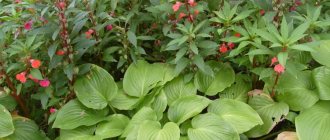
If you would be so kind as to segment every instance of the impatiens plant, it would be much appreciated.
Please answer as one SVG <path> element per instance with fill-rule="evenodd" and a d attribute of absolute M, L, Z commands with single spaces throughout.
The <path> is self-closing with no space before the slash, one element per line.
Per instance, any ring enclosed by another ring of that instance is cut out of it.
<path fill-rule="evenodd" d="M 65 140 L 88 139 L 93 140 L 114 139 L 137 140 L 215 140 L 280 139 L 286 136 L 302 140 L 325 140 L 330 138 L 330 16 L 330 2 L 326 0 L 42 0 L 0 0 L 0 140 L 45 140 L 50 139 Z"/>

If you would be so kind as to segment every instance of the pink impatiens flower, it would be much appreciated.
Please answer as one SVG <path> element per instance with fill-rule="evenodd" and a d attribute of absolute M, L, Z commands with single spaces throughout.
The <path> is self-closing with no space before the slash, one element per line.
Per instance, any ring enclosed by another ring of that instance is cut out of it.
<path fill-rule="evenodd" d="M 233 49 L 235 46 L 235 44 L 231 42 L 230 42 L 227 44 L 230 49 Z"/>
<path fill-rule="evenodd" d="M 285 71 L 285 67 L 280 64 L 276 64 L 278 65 L 275 65 L 274 70 L 276 73 L 280 74 L 284 72 Z"/>
<path fill-rule="evenodd" d="M 278 62 L 278 61 L 277 57 L 273 57 L 271 61 L 271 66 Z"/>
<path fill-rule="evenodd" d="M 197 5 L 194 0 L 188 0 L 189 5 L 192 6 L 196 6 Z"/>
<path fill-rule="evenodd" d="M 52 107 L 52 108 L 49 109 L 49 112 L 52 114 L 56 112 L 57 110 L 56 109 Z"/>
<path fill-rule="evenodd" d="M 110 23 L 110 25 L 107 25 L 106 28 L 109 32 L 110 31 L 114 28 L 113 27 Z"/>
<path fill-rule="evenodd" d="M 265 13 L 265 9 L 264 11 L 263 9 L 259 11 L 259 12 L 262 17 Z"/>
<path fill-rule="evenodd" d="M 32 20 L 29 21 L 24 24 L 24 29 L 27 30 L 31 30 L 33 22 Z"/>
<path fill-rule="evenodd" d="M 39 85 L 42 87 L 48 87 L 50 85 L 50 81 L 48 79 L 44 79 L 44 80 L 39 81 Z"/>
<path fill-rule="evenodd" d="M 16 79 L 20 81 L 21 83 L 25 83 L 27 79 L 26 78 L 26 72 L 22 72 L 16 75 Z"/>
<path fill-rule="evenodd" d="M 178 11 L 182 4 L 181 2 L 176 2 L 172 7 L 172 8 L 174 12 Z"/>

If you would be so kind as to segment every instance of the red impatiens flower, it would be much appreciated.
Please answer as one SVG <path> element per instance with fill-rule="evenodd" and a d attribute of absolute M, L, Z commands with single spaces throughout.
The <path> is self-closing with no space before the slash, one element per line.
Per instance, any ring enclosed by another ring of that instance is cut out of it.
<path fill-rule="evenodd" d="M 114 28 L 113 27 L 110 23 L 110 25 L 107 25 L 106 28 L 109 32 L 110 31 Z"/>
<path fill-rule="evenodd" d="M 273 57 L 271 61 L 271 66 L 278 62 L 278 61 L 277 57 Z"/>
<path fill-rule="evenodd" d="M 228 51 L 227 47 L 225 43 L 223 43 L 219 48 L 219 52 L 222 53 L 226 53 Z"/>
<path fill-rule="evenodd" d="M 234 36 L 239 38 L 241 35 L 240 33 L 235 33 Z"/>
<path fill-rule="evenodd" d="M 50 85 L 50 81 L 48 79 L 44 79 L 44 80 L 39 81 L 39 85 L 42 87 L 48 87 Z"/>
<path fill-rule="evenodd" d="M 230 49 L 233 49 L 235 46 L 235 44 L 231 42 L 230 42 L 227 44 Z"/>
<path fill-rule="evenodd" d="M 36 68 L 36 69 L 40 67 L 41 65 L 41 61 L 37 59 L 30 59 L 31 66 L 32 68 Z"/>
<path fill-rule="evenodd" d="M 64 2 L 60 2 L 59 1 L 58 6 L 60 9 L 64 9 L 66 7 L 66 3 Z"/>
<path fill-rule="evenodd" d="M 179 21 L 180 20 L 186 16 L 186 14 L 181 12 L 178 17 Z"/>
<path fill-rule="evenodd" d="M 197 3 L 193 0 L 188 0 L 189 5 L 192 6 L 192 7 L 197 5 Z"/>
<path fill-rule="evenodd" d="M 92 35 L 94 32 L 94 30 L 93 29 L 89 29 L 86 33 L 85 31 L 86 38 L 89 39 L 90 39 Z"/>
<path fill-rule="evenodd" d="M 291 6 L 289 10 L 291 12 L 296 10 L 296 6 Z"/>
<path fill-rule="evenodd" d="M 265 9 L 264 11 L 263 9 L 259 11 L 259 12 L 262 17 L 265 13 Z"/>
<path fill-rule="evenodd" d="M 33 22 L 32 20 L 29 21 L 24 24 L 24 29 L 27 30 L 31 30 Z"/>
<path fill-rule="evenodd" d="M 62 56 L 66 53 L 65 52 L 64 50 L 58 50 L 56 53 L 56 55 L 61 56 Z"/>
<path fill-rule="evenodd" d="M 302 5 L 302 2 L 299 0 L 295 0 L 295 4 L 298 6 Z"/>
<path fill-rule="evenodd" d="M 172 7 L 172 8 L 174 12 L 178 11 L 182 4 L 181 2 L 176 2 Z"/>
<path fill-rule="evenodd" d="M 280 64 L 276 64 L 278 65 L 275 65 L 274 70 L 276 73 L 280 74 L 284 72 L 285 71 L 285 67 Z"/>
<path fill-rule="evenodd" d="M 20 81 L 21 83 L 25 83 L 26 81 L 26 72 L 22 72 L 16 75 L 16 79 Z"/>
<path fill-rule="evenodd" d="M 54 113 L 57 111 L 56 109 L 52 107 L 52 108 L 49 109 L 49 112 L 53 114 Z"/>

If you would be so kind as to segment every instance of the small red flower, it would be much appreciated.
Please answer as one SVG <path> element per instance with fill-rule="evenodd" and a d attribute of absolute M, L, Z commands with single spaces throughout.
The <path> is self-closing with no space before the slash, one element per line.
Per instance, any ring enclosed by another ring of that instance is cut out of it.
<path fill-rule="evenodd" d="M 194 10 L 194 14 L 196 17 L 199 13 L 199 10 Z"/>
<path fill-rule="evenodd" d="M 87 31 L 86 33 L 85 31 L 86 38 L 89 39 L 91 38 L 91 33 Z"/>
<path fill-rule="evenodd" d="M 56 109 L 52 107 L 52 108 L 49 109 L 49 112 L 53 114 L 54 113 L 57 111 Z"/>
<path fill-rule="evenodd" d="M 64 9 L 66 7 L 66 3 L 64 2 L 59 2 L 58 6 L 60 9 Z"/>
<path fill-rule="evenodd" d="M 61 56 L 62 56 L 66 53 L 65 52 L 64 50 L 58 50 L 56 53 L 56 55 Z"/>
<path fill-rule="evenodd" d="M 291 6 L 289 10 L 291 12 L 296 10 L 296 6 Z"/>
<path fill-rule="evenodd" d="M 178 17 L 179 21 L 180 20 L 186 16 L 186 14 L 181 12 Z"/>
<path fill-rule="evenodd" d="M 93 35 L 94 31 L 93 29 L 89 29 L 88 31 L 91 35 L 92 33 Z"/>
<path fill-rule="evenodd" d="M 18 4 L 22 2 L 21 0 L 15 0 L 15 3 Z"/>
<path fill-rule="evenodd" d="M 197 3 L 193 0 L 188 0 L 189 5 L 193 7 L 197 5 Z"/>
<path fill-rule="evenodd" d="M 22 72 L 16 75 L 16 79 L 20 81 L 21 83 L 25 83 L 26 81 L 26 72 Z"/>
<path fill-rule="evenodd" d="M 259 11 L 260 15 L 263 16 L 264 16 L 265 12 L 266 11 L 262 9 L 262 10 Z"/>
<path fill-rule="evenodd" d="M 41 61 L 37 59 L 30 59 L 31 66 L 32 68 L 36 68 L 36 69 L 40 67 L 41 65 Z"/>
<path fill-rule="evenodd" d="M 285 71 L 285 67 L 280 64 L 276 64 L 278 65 L 275 65 L 274 70 L 276 73 L 280 74 L 284 72 Z"/>
<path fill-rule="evenodd" d="M 241 35 L 240 33 L 236 33 L 233 35 L 239 38 Z"/>
<path fill-rule="evenodd" d="M 42 87 L 48 87 L 50 85 L 50 81 L 48 79 L 44 79 L 44 80 L 39 81 L 39 85 Z"/>
<path fill-rule="evenodd" d="M 29 73 L 28 78 L 29 78 L 36 83 L 40 82 L 39 81 L 39 80 L 35 78 L 30 74 Z"/>
<path fill-rule="evenodd" d="M 302 5 L 302 2 L 299 0 L 295 0 L 295 4 L 298 6 Z"/>
<path fill-rule="evenodd" d="M 178 11 L 182 4 L 181 2 L 176 2 L 172 7 L 172 8 L 174 12 Z"/>
<path fill-rule="evenodd" d="M 24 24 L 24 29 L 27 30 L 31 30 L 33 22 L 32 20 L 29 21 Z"/>
<path fill-rule="evenodd" d="M 271 61 L 271 66 L 278 62 L 278 61 L 277 57 L 273 57 Z"/>
<path fill-rule="evenodd" d="M 227 44 L 230 49 L 233 49 L 235 46 L 235 44 L 231 42 L 230 42 Z"/>
<path fill-rule="evenodd" d="M 109 31 L 111 31 L 113 28 L 114 27 L 110 24 L 106 26 L 106 29 Z"/>
<path fill-rule="evenodd" d="M 226 53 L 228 51 L 227 47 L 225 43 L 223 43 L 219 48 L 219 52 L 222 53 Z"/>

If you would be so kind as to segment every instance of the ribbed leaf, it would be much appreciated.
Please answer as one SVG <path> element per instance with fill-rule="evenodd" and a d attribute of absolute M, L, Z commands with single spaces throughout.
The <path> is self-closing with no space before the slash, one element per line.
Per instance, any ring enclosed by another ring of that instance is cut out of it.
<path fill-rule="evenodd" d="M 89 73 L 86 75 L 77 79 L 74 85 L 74 89 L 77 96 L 80 102 L 86 106 L 90 108 L 97 109 L 101 109 L 105 108 L 108 104 L 109 100 L 110 101 L 116 96 L 117 92 L 117 86 L 113 78 L 107 71 L 100 67 L 95 65 L 92 65 Z"/>
<path fill-rule="evenodd" d="M 139 102 L 140 98 L 127 95 L 123 90 L 124 89 L 118 89 L 118 93 L 117 93 L 116 97 L 115 97 L 110 101 L 110 105 L 120 110 L 130 110 L 135 108 L 137 103 Z"/>
<path fill-rule="evenodd" d="M 99 124 L 98 125 L 95 132 L 95 135 L 100 136 L 102 139 L 116 137 L 122 134 L 127 125 L 129 121 L 129 119 L 127 116 L 120 114 L 115 114 L 109 117 L 108 117 L 106 121 Z"/>
<path fill-rule="evenodd" d="M 0 138 L 3 137 L 5 137 L 9 135 L 14 133 L 14 126 L 13 121 L 11 115 L 7 109 L 2 105 L 0 103 Z"/>
<path fill-rule="evenodd" d="M 193 83 L 192 82 L 186 83 L 184 82 L 184 78 L 183 76 L 179 76 L 166 84 L 164 88 L 164 91 L 167 97 L 168 104 L 172 104 L 175 100 L 181 97 L 188 96 L 196 94 L 197 90 Z"/>
<path fill-rule="evenodd" d="M 328 67 L 330 67 L 330 60 L 329 62 L 330 58 L 330 50 L 329 43 L 330 45 L 330 40 L 326 40 L 328 41 L 323 41 L 320 46 L 319 46 L 315 48 L 314 48 L 315 50 L 316 51 L 311 53 L 313 58 L 319 63 Z"/>
<path fill-rule="evenodd" d="M 283 119 L 283 117 L 287 115 L 289 111 L 289 109 L 288 105 L 282 102 L 274 102 L 273 99 L 267 94 L 261 92 L 263 91 L 256 90 L 254 91 L 249 92 L 249 99 L 248 103 L 253 109 L 257 111 L 263 122 L 263 125 L 258 125 L 253 128 L 245 134 L 249 137 L 259 137 L 264 135 L 268 133 L 272 130 L 275 125 Z"/>
<path fill-rule="evenodd" d="M 72 129 L 76 128 L 80 126 L 90 126 L 95 124 L 105 119 L 105 110 L 96 110 L 90 109 L 84 106 L 77 100 L 71 100 L 71 101 L 64 105 L 59 111 L 54 122 L 53 127 L 54 128 L 68 129 Z"/>
<path fill-rule="evenodd" d="M 206 113 L 208 114 L 202 114 L 197 116 L 192 119 L 192 128 L 188 129 L 188 134 L 189 140 L 239 140 L 239 135 L 235 129 L 228 123 L 223 119 L 220 117 L 216 115 L 211 113 Z"/>
<path fill-rule="evenodd" d="M 4 107 L 10 111 L 14 110 L 17 104 L 15 100 L 12 96 L 5 94 L 1 94 L 0 92 L 0 104 L 4 106 Z"/>
<path fill-rule="evenodd" d="M 303 111 L 300 115 L 296 117 L 296 128 L 299 139 L 300 140 L 326 140 L 330 138 L 330 108 L 330 101 L 320 101 L 310 108 L 307 109 Z"/>
<path fill-rule="evenodd" d="M 207 95 L 215 95 L 219 92 L 223 91 L 223 90 L 231 85 L 235 80 L 235 73 L 233 69 L 232 69 L 230 65 L 216 62 L 213 61 L 209 63 L 215 73 L 215 77 L 214 75 L 213 77 L 204 73 L 200 71 L 197 72 L 195 76 L 194 83 L 198 90 L 206 94 Z"/>
<path fill-rule="evenodd" d="M 235 78 L 235 82 L 230 87 L 225 89 L 219 96 L 221 97 L 219 98 L 226 98 L 233 99 L 244 102 L 247 102 L 247 93 L 252 89 L 252 85 L 249 81 L 249 80 L 244 79 L 244 76 L 242 75 L 236 75 Z"/>
<path fill-rule="evenodd" d="M 322 100 L 330 100 L 330 68 L 325 66 L 321 67 L 320 67 L 313 70 L 313 76 L 314 82 L 317 88 L 319 97 Z"/>
<path fill-rule="evenodd" d="M 247 131 L 257 125 L 262 125 L 263 123 L 257 112 L 248 105 L 243 102 L 238 101 L 230 99 L 220 99 L 222 100 L 217 100 L 213 101 L 208 108 L 208 112 L 210 112 L 216 114 L 222 118 L 236 129 L 238 133 L 242 133 Z"/>
<path fill-rule="evenodd" d="M 191 95 L 193 96 L 188 96 L 182 97 L 173 102 L 172 106 L 171 104 L 168 111 L 168 116 L 169 120 L 178 124 L 180 124 L 190 118 L 200 113 L 203 109 L 207 107 L 210 102 L 210 100 L 204 97 L 196 95 Z"/>
<path fill-rule="evenodd" d="M 55 140 L 83 140 L 101 140 L 103 139 L 99 136 L 95 136 L 94 134 L 96 126 L 82 126 L 74 129 L 67 129 L 69 130 L 61 129 L 60 132 L 60 136 Z"/>
<path fill-rule="evenodd" d="M 161 124 L 159 122 L 155 121 L 145 121 L 141 126 L 138 133 L 137 140 L 179 140 L 180 138 L 180 130 L 178 125 L 172 122 L 169 122 L 165 124 L 163 128 L 161 128 Z"/>

